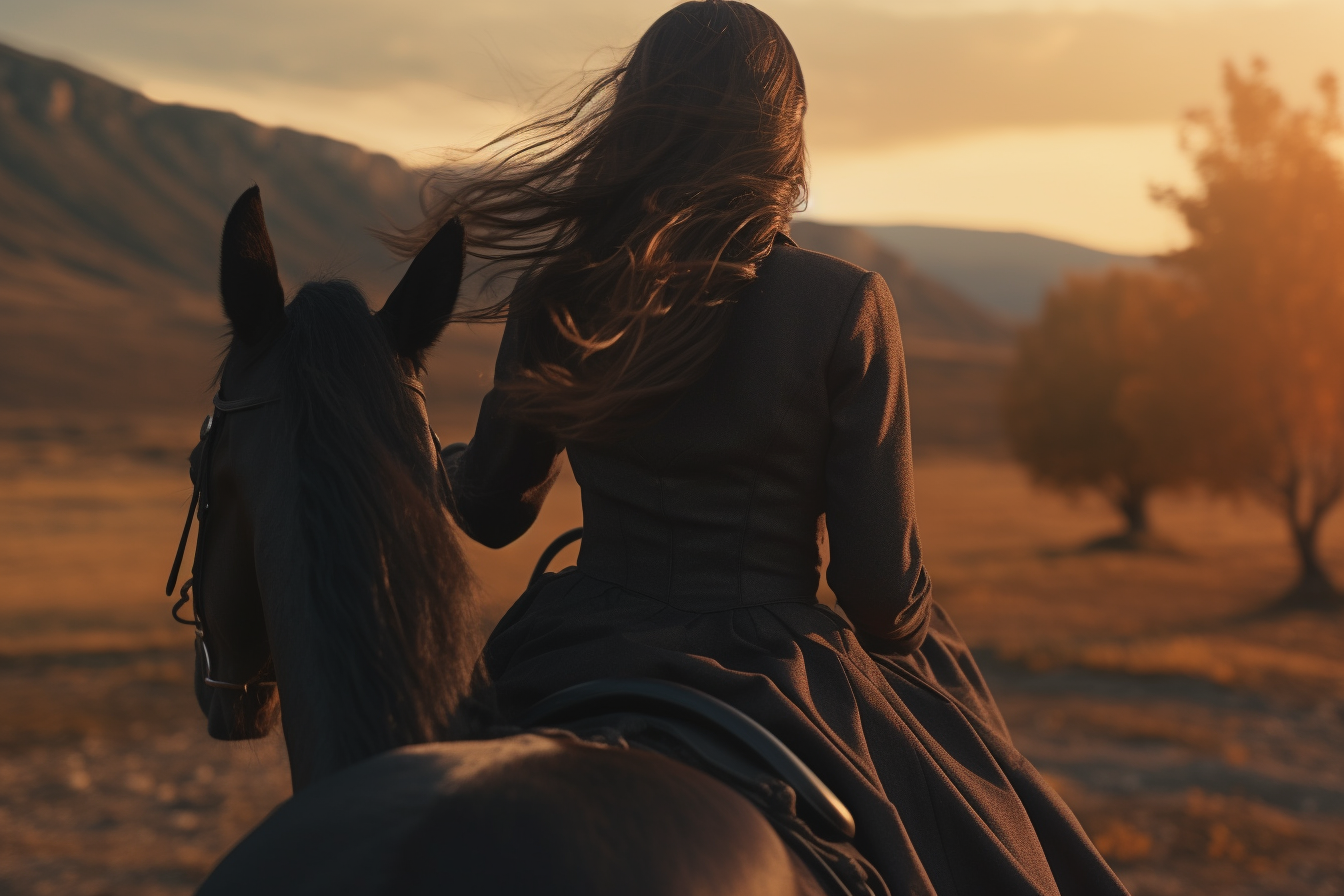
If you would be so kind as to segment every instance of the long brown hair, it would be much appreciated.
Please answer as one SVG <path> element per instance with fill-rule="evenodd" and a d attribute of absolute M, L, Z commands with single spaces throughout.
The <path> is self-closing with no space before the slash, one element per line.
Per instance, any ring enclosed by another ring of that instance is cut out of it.
<path fill-rule="evenodd" d="M 459 316 L 479 321 L 514 316 L 519 340 L 519 369 L 499 385 L 513 415 L 571 440 L 592 441 L 614 437 L 702 375 L 724 334 L 733 295 L 756 276 L 756 266 L 806 197 L 806 161 L 802 125 L 806 101 L 801 68 L 788 38 L 772 19 L 749 4 L 730 0 L 697 0 L 681 4 L 659 18 L 618 65 L 590 80 L 571 102 L 508 131 L 436 173 L 428 186 L 425 223 L 388 241 L 409 255 L 448 218 L 459 216 L 467 228 L 469 252 L 499 275 L 521 274 L 510 296 Z"/>

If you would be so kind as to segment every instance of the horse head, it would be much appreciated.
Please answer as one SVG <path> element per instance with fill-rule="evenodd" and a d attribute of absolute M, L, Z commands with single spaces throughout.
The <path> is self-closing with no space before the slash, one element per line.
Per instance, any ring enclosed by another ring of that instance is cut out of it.
<path fill-rule="evenodd" d="M 342 279 L 306 283 L 287 306 L 256 186 L 238 199 L 224 225 L 219 290 L 233 336 L 219 374 L 215 408 L 194 458 L 202 515 L 193 579 L 198 630 L 197 695 L 213 736 L 229 739 L 263 736 L 272 726 L 280 706 L 295 788 L 386 748 L 444 738 L 473 670 L 471 579 L 446 512 L 439 457 L 418 380 L 427 354 L 452 316 L 463 268 L 463 230 L 454 220 L 430 239 L 376 315 L 356 285 Z"/>

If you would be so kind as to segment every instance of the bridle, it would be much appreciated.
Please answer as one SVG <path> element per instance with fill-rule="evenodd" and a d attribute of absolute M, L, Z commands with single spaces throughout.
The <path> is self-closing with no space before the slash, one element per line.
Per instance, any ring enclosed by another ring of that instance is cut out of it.
<path fill-rule="evenodd" d="M 166 586 L 166 595 L 171 598 L 174 594 L 194 517 L 199 523 L 191 573 L 180 589 L 180 595 L 171 610 L 174 621 L 193 626 L 195 633 L 195 648 L 201 664 L 203 681 L 207 687 L 246 693 L 252 689 L 276 686 L 273 658 L 269 657 L 255 674 L 241 684 L 213 679 L 206 622 L 198 611 L 201 595 L 197 581 L 201 579 L 205 558 L 204 546 L 211 505 L 209 490 L 212 450 L 216 436 L 228 414 L 243 412 L 279 402 L 279 395 L 226 400 L 217 392 L 212 400 L 214 413 L 205 417 L 200 429 L 198 446 L 199 458 L 193 477 L 193 491 L 179 543 Z M 430 433 L 435 451 L 435 462 L 440 481 L 441 498 L 447 508 L 451 506 L 452 496 L 450 481 L 442 457 L 442 445 L 431 426 Z M 420 384 L 413 379 L 402 378 L 401 383 L 425 400 L 425 394 Z M 192 602 L 193 618 L 185 618 L 178 613 L 187 602 Z"/>

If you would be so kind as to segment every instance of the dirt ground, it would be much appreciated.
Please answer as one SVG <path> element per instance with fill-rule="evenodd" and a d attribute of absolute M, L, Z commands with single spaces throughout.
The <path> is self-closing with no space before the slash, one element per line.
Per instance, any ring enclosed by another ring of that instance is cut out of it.
<path fill-rule="evenodd" d="M 1103 504 L 1035 491 L 1016 468 L 1004 461 L 934 455 L 916 463 L 920 522 L 936 592 L 975 648 L 1020 749 L 1048 776 L 1135 894 L 1344 894 L 1344 614 L 1268 615 L 1260 612 L 1291 580 L 1292 564 L 1281 525 L 1263 510 L 1187 495 L 1159 499 L 1154 522 L 1172 547 L 1144 554 L 1094 553 L 1079 548 L 1115 525 Z M 176 894 L 189 892 L 219 856 L 289 791 L 283 748 L 276 738 L 241 745 L 211 742 L 190 693 L 190 632 L 169 623 L 162 587 L 189 493 L 181 462 L 195 426 L 174 420 L 74 424 L 13 418 L 0 421 L 0 894 Z M 517 595 L 544 543 L 579 520 L 576 487 L 566 478 L 529 536 L 503 551 L 468 548 L 482 583 L 484 627 Z M 1336 521 L 1325 532 L 1327 563 L 1344 578 L 1344 527 Z M 443 440 L 459 439 L 470 420 L 442 415 Z"/>

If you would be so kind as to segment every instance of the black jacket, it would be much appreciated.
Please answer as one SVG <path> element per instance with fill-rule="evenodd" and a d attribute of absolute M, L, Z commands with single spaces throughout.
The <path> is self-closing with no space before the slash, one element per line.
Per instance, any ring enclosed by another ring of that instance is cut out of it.
<path fill-rule="evenodd" d="M 653 422 L 613 445 L 563 445 L 550 435 L 508 419 L 497 390 L 485 397 L 472 443 L 445 450 L 460 526 L 476 541 L 497 548 L 519 537 L 532 524 L 557 474 L 559 452 L 565 448 L 582 491 L 584 535 L 578 566 L 588 575 L 685 609 L 706 611 L 815 597 L 818 583 L 820 526 L 826 525 L 832 552 L 826 578 L 851 622 L 888 652 L 917 649 L 927 624 L 931 588 L 922 561 L 916 522 L 905 367 L 895 305 L 883 278 L 830 256 L 804 250 L 782 236 L 736 301 L 729 328 L 708 372 Z M 507 327 L 496 367 L 496 383 L 508 377 L 517 362 L 512 322 Z"/>

